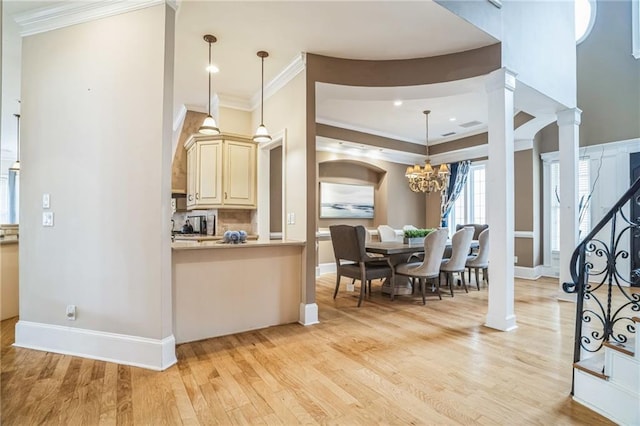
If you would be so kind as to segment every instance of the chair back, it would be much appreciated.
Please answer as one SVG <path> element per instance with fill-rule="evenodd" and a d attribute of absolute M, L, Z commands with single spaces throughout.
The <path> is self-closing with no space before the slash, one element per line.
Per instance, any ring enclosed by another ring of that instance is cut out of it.
<path fill-rule="evenodd" d="M 366 231 L 364 227 L 360 225 L 356 226 L 344 225 L 333 225 L 329 227 L 335 257 L 337 264 L 341 259 L 346 261 L 358 262 L 362 261 L 366 256 L 365 243 L 366 235 Z"/>
<path fill-rule="evenodd" d="M 446 266 L 446 270 L 453 271 L 464 270 L 470 249 L 472 239 L 474 232 L 474 228 L 471 226 L 458 230 L 452 237 L 452 243 L 451 256 Z"/>
<path fill-rule="evenodd" d="M 377 227 L 378 233 L 381 242 L 392 242 L 397 241 L 397 238 L 395 230 L 390 226 L 388 225 L 381 225 Z"/>
<path fill-rule="evenodd" d="M 478 240 L 479 238 L 480 233 L 486 229 L 488 229 L 488 225 L 486 224 L 466 224 L 462 225 L 456 225 L 456 231 L 457 231 L 465 227 L 472 227 L 474 228 L 474 232 L 472 240 Z"/>
<path fill-rule="evenodd" d="M 448 235 L 448 228 L 438 228 L 427 235 L 424 240 L 424 250 L 425 256 L 423 261 L 424 262 L 411 271 L 416 275 L 423 276 L 438 276 L 446 244 Z"/>
<path fill-rule="evenodd" d="M 481 265 L 488 264 L 489 248 L 489 229 L 485 229 L 485 230 L 481 232 L 478 239 L 479 243 L 479 247 L 478 249 L 477 256 L 473 259 L 473 263 L 477 265 Z"/>

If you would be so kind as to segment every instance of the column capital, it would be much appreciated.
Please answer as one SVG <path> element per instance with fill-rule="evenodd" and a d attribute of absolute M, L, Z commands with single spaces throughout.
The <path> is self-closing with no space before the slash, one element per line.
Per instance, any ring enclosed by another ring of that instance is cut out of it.
<path fill-rule="evenodd" d="M 578 108 L 570 108 L 557 112 L 557 126 L 572 125 L 581 125 L 581 117 L 582 111 Z"/>
<path fill-rule="evenodd" d="M 494 71 L 487 75 L 485 82 L 485 85 L 487 92 L 490 92 L 498 90 L 506 89 L 511 91 L 515 91 L 516 83 L 516 79 L 517 73 L 507 68 L 504 67 Z"/>

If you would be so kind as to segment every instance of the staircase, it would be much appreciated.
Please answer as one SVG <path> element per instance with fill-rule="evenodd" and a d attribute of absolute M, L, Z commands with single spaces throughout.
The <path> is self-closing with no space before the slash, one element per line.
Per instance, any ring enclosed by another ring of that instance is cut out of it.
<path fill-rule="evenodd" d="M 637 332 L 640 328 L 640 268 L 627 272 L 623 265 L 637 264 L 630 261 L 629 256 L 640 256 L 628 249 L 630 240 L 640 235 L 640 217 L 628 218 L 629 204 L 640 203 L 640 177 L 579 245 L 574 252 L 571 261 L 572 282 L 563 284 L 564 292 L 577 294 L 572 394 L 576 401 L 621 425 L 640 425 L 640 339 Z"/>
<path fill-rule="evenodd" d="M 578 402 L 619 424 L 626 425 L 640 425 L 640 339 L 635 338 L 628 341 L 624 344 L 604 342 L 604 352 L 578 362 L 574 363 L 574 399 Z M 636 331 L 640 325 L 640 317 L 634 317 Z"/>

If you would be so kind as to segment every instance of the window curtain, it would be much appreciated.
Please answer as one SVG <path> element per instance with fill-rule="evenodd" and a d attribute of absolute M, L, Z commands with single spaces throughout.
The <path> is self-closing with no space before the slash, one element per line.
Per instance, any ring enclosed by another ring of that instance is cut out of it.
<path fill-rule="evenodd" d="M 453 163 L 449 165 L 451 173 L 447 187 L 441 192 L 441 227 L 448 227 L 448 216 L 455 202 L 458 198 L 465 186 L 469 174 L 471 161 L 461 161 L 463 162 Z"/>

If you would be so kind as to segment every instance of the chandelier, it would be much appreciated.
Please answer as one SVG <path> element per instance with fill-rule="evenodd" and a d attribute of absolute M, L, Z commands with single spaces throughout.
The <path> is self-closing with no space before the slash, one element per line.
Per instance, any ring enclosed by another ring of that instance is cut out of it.
<path fill-rule="evenodd" d="M 417 165 L 408 167 L 405 174 L 409 182 L 409 188 L 414 192 L 421 192 L 425 193 L 438 192 L 447 186 L 450 173 L 448 166 L 444 164 L 438 166 L 432 167 L 430 163 L 429 155 L 428 134 L 428 118 L 431 111 L 427 110 L 422 112 L 426 115 L 426 158 L 424 167 Z"/>

